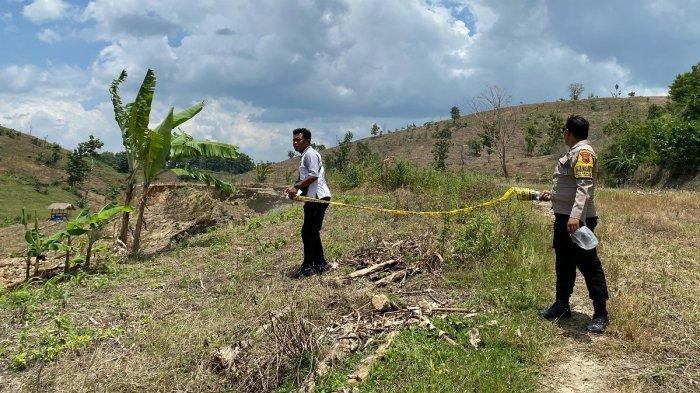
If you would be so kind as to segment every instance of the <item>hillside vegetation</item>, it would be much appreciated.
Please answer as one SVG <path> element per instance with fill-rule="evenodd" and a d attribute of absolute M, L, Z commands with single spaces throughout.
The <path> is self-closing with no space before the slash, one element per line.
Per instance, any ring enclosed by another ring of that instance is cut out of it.
<path fill-rule="evenodd" d="M 54 202 L 76 203 L 89 190 L 88 198 L 97 204 L 104 202 L 105 196 L 116 196 L 125 177 L 117 172 L 111 167 L 98 160 L 91 160 L 92 170 L 80 190 L 71 189 L 66 182 L 66 170 L 68 151 L 56 144 L 50 143 L 42 139 L 0 126 L 0 227 L 16 223 L 24 206 L 31 215 L 35 210 L 41 220 L 49 217 L 48 205 Z M 50 157 L 55 153 L 55 163 Z"/>
<path fill-rule="evenodd" d="M 589 138 L 599 153 L 610 143 L 613 137 L 612 132 L 606 132 L 606 127 L 611 121 L 620 119 L 641 120 L 647 118 L 650 106 L 664 106 L 667 100 L 665 97 L 629 97 L 627 98 L 597 98 L 573 101 L 563 101 L 535 104 L 518 105 L 508 109 L 515 112 L 516 125 L 514 134 L 508 141 L 507 165 L 511 176 L 522 179 L 549 181 L 554 162 L 566 149 L 557 132 L 551 154 L 538 154 L 539 146 L 546 142 L 548 123 L 553 115 L 561 121 L 574 112 L 588 119 L 591 125 Z M 429 166 L 434 162 L 431 150 L 435 141 L 432 135 L 436 130 L 446 127 L 452 130 L 452 141 L 446 162 L 449 169 L 455 171 L 465 171 L 496 174 L 500 173 L 500 167 L 495 153 L 488 155 L 483 148 L 478 157 L 472 154 L 469 147 L 469 140 L 478 138 L 482 128 L 474 115 L 467 115 L 459 118 L 454 124 L 452 120 L 442 120 L 415 126 L 411 125 L 382 135 L 355 140 L 352 144 L 352 155 L 357 154 L 357 143 L 363 143 L 381 160 L 388 159 L 391 163 L 402 160 L 421 166 Z M 296 172 L 298 164 L 298 157 L 273 165 L 275 172 L 270 178 L 284 183 L 286 175 Z M 526 153 L 523 129 L 530 123 L 540 132 L 532 155 Z M 338 148 L 324 149 L 323 157 L 328 157 L 336 152 Z M 254 180 L 254 173 L 249 173 L 246 179 Z"/>

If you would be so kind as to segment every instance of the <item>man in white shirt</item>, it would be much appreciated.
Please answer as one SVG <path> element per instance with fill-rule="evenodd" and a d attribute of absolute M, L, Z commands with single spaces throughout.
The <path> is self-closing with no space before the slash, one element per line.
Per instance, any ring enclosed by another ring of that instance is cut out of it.
<path fill-rule="evenodd" d="M 298 181 L 291 187 L 285 188 L 285 193 L 291 198 L 298 194 L 313 198 L 330 201 L 331 194 L 325 180 L 325 172 L 320 154 L 311 146 L 311 132 L 305 128 L 293 129 L 293 146 L 296 151 L 302 154 L 299 169 Z M 301 278 L 326 271 L 329 267 L 325 259 L 320 234 L 322 224 L 328 204 L 322 203 L 304 202 L 304 221 L 301 233 L 304 249 L 304 258 L 301 268 L 294 274 L 292 278 Z"/>

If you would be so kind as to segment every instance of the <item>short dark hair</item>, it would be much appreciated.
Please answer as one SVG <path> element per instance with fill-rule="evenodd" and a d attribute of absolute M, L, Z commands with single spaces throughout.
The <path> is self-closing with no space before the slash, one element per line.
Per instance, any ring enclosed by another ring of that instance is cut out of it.
<path fill-rule="evenodd" d="M 573 136 L 580 140 L 584 140 L 588 138 L 589 130 L 589 122 L 584 118 L 578 115 L 572 115 L 567 118 L 565 125 L 565 129 L 571 132 Z"/>
<path fill-rule="evenodd" d="M 304 139 L 311 140 L 311 133 L 308 129 L 304 128 L 297 128 L 292 131 L 293 135 L 302 134 L 304 138 Z"/>

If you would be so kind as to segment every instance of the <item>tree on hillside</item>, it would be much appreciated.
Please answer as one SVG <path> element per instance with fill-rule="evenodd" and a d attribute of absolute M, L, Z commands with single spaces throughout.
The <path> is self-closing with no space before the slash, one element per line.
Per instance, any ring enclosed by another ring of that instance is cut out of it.
<path fill-rule="evenodd" d="M 453 106 L 450 111 L 451 115 L 451 118 L 453 122 L 454 125 L 459 118 L 460 116 L 460 110 L 457 106 Z"/>
<path fill-rule="evenodd" d="M 611 90 L 611 96 L 614 98 L 618 98 L 621 96 L 622 92 L 620 88 L 619 84 L 616 83 L 613 90 Z"/>
<path fill-rule="evenodd" d="M 164 120 L 153 129 L 148 128 L 151 108 L 156 82 L 155 73 L 149 68 L 134 101 L 124 106 L 118 92 L 119 85 L 128 77 L 124 70 L 111 84 L 110 89 L 115 115 L 115 119 L 121 131 L 123 143 L 126 151 L 130 170 L 124 204 L 131 204 L 137 174 L 142 180 L 142 190 L 137 212 L 137 221 L 134 232 L 131 254 L 136 254 L 139 250 L 141 232 L 144 224 L 143 216 L 147 201 L 148 190 L 152 181 L 161 173 L 166 170 L 170 161 L 182 161 L 197 157 L 214 157 L 235 158 L 239 154 L 236 146 L 210 141 L 200 141 L 183 132 L 174 134 L 173 130 L 193 117 L 202 110 L 204 103 L 200 102 L 183 111 L 176 113 L 171 106 Z M 187 167 L 169 169 L 179 176 L 187 176 L 212 185 L 225 192 L 232 192 L 232 186 L 207 174 Z M 129 220 L 128 212 L 123 212 L 120 238 L 125 244 Z"/>
<path fill-rule="evenodd" d="M 233 158 L 217 157 L 196 157 L 171 163 L 171 167 L 188 167 L 194 169 L 222 172 L 228 172 L 234 174 L 239 174 L 247 172 L 253 169 L 255 165 L 252 159 L 247 155 L 243 153 L 239 153 L 237 157 Z"/>
<path fill-rule="evenodd" d="M 584 90 L 584 85 L 581 83 L 572 83 L 568 86 L 569 92 L 569 96 L 571 100 L 579 100 L 580 97 Z"/>
<path fill-rule="evenodd" d="M 69 154 L 66 170 L 68 177 L 67 181 L 70 186 L 75 187 L 82 183 L 87 177 L 91 169 L 91 165 L 87 160 L 87 158 L 93 159 L 98 156 L 98 150 L 102 148 L 104 142 L 90 134 L 87 141 L 79 143 L 77 147 L 73 152 Z"/>
<path fill-rule="evenodd" d="M 78 147 L 78 151 L 85 157 L 98 158 L 98 151 L 105 145 L 100 139 L 96 138 L 90 133 L 88 140 L 84 142 L 79 143 Z"/>
<path fill-rule="evenodd" d="M 434 164 L 437 170 L 445 170 L 447 166 L 446 165 L 446 161 L 448 157 L 448 151 L 452 144 L 452 132 L 447 126 L 442 128 L 438 128 L 432 135 L 435 140 L 434 145 L 432 151 L 434 159 Z"/>
<path fill-rule="evenodd" d="M 473 138 L 467 141 L 467 145 L 469 148 L 472 155 L 476 157 L 480 156 L 481 151 L 482 147 L 482 143 L 480 139 Z"/>
<path fill-rule="evenodd" d="M 526 155 L 532 156 L 536 145 L 541 134 L 541 130 L 534 123 L 530 122 L 525 125 L 523 129 L 523 136 L 524 136 Z"/>
<path fill-rule="evenodd" d="M 375 123 L 374 123 L 371 128 L 370 134 L 373 136 L 375 136 L 379 135 L 380 131 L 380 127 Z"/>
<path fill-rule="evenodd" d="M 690 71 L 677 76 L 669 87 L 669 97 L 672 101 L 668 104 L 670 109 L 679 116 L 687 120 L 696 120 L 700 119 L 700 62 L 691 67 Z"/>
<path fill-rule="evenodd" d="M 481 126 L 484 133 L 493 141 L 496 153 L 499 158 L 503 175 L 507 178 L 508 174 L 506 163 L 507 159 L 507 150 L 511 140 L 516 136 L 516 111 L 506 107 L 510 104 L 511 98 L 504 90 L 497 86 L 489 86 L 484 92 L 471 101 L 473 111 L 478 122 Z"/>
<path fill-rule="evenodd" d="M 287 153 L 288 158 L 290 159 L 295 157 L 296 153 L 294 151 L 290 150 Z"/>
<path fill-rule="evenodd" d="M 66 172 L 68 177 L 67 182 L 71 187 L 75 187 L 81 184 L 86 178 L 89 170 L 89 166 L 82 153 L 78 149 L 74 149 L 68 156 L 68 162 L 66 166 Z"/>
<path fill-rule="evenodd" d="M 125 151 L 115 153 L 111 152 L 104 152 L 100 153 L 98 159 L 111 167 L 120 173 L 129 173 L 129 168 L 128 159 Z"/>
<path fill-rule="evenodd" d="M 487 162 L 490 162 L 490 157 L 494 152 L 493 148 L 495 144 L 494 140 L 496 139 L 494 135 L 495 131 L 495 127 L 491 124 L 487 123 L 487 124 L 482 125 L 482 131 L 478 135 L 480 139 L 480 143 L 484 148 L 487 155 Z"/>
<path fill-rule="evenodd" d="M 327 164 L 329 168 L 333 168 L 337 169 L 341 171 L 345 169 L 349 162 L 351 149 L 352 145 L 351 144 L 354 137 L 353 133 L 349 131 L 346 131 L 343 140 L 338 142 L 338 146 L 333 154 L 330 155 L 327 159 Z"/>
<path fill-rule="evenodd" d="M 358 163 L 367 164 L 375 160 L 375 156 L 371 148 L 367 142 L 362 142 L 358 141 L 356 145 L 356 158 Z"/>
<path fill-rule="evenodd" d="M 552 154 L 555 146 L 560 143 L 562 139 L 561 130 L 564 123 L 564 119 L 556 113 L 552 112 L 548 115 L 547 125 L 545 131 L 546 132 L 544 140 L 540 144 L 538 151 L 539 155 L 545 155 Z"/>

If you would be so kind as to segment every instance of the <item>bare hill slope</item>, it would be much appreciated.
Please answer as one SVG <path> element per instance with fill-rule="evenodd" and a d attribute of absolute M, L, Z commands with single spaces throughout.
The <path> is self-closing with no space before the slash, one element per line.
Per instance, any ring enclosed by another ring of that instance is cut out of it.
<path fill-rule="evenodd" d="M 549 115 L 553 113 L 565 119 L 570 114 L 579 114 L 588 119 L 591 125 L 590 138 L 595 147 L 599 150 L 608 142 L 608 136 L 604 134 L 603 127 L 613 119 L 620 116 L 639 118 L 646 118 L 650 104 L 664 105 L 667 97 L 632 97 L 630 98 L 600 98 L 575 101 L 564 101 L 522 105 L 511 107 L 517 114 L 517 133 L 509 143 L 507 166 L 511 175 L 533 180 L 550 179 L 553 160 L 557 154 L 565 149 L 563 142 L 555 147 L 553 154 L 549 155 L 528 157 L 525 152 L 522 128 L 526 123 L 534 123 L 544 132 Z M 405 160 L 423 166 L 429 165 L 433 159 L 431 151 L 434 141 L 431 135 L 437 128 L 447 126 L 452 128 L 452 145 L 449 151 L 448 166 L 453 170 L 463 169 L 470 171 L 485 173 L 500 173 L 498 159 L 494 153 L 490 157 L 484 153 L 477 157 L 469 154 L 467 141 L 473 138 L 481 131 L 474 115 L 463 116 L 453 124 L 452 119 L 426 123 L 420 126 L 405 128 L 380 136 L 361 139 L 352 143 L 365 142 L 380 159 L 392 158 Z M 275 164 L 274 181 L 282 181 L 287 173 L 295 172 L 298 165 L 298 157 Z M 326 149 L 324 157 L 335 149 Z M 247 175 L 252 178 L 252 174 Z"/>

